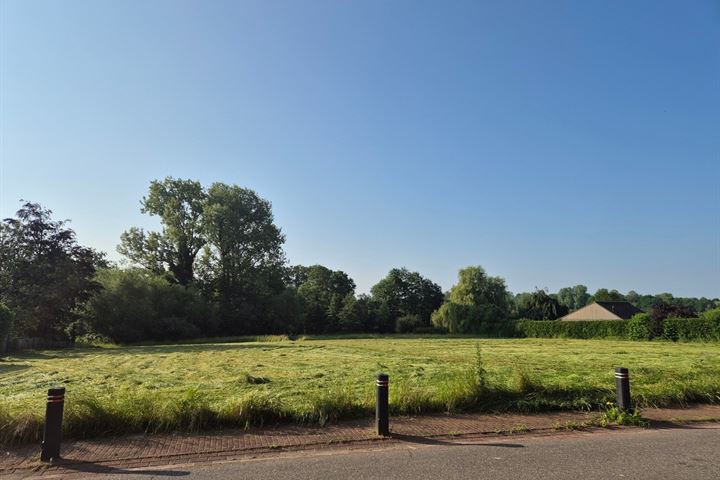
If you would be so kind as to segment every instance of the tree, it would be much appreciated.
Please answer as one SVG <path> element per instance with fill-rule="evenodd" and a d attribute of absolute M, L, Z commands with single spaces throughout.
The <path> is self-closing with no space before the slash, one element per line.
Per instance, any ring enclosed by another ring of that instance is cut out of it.
<path fill-rule="evenodd" d="M 509 318 L 510 308 L 509 295 L 503 278 L 488 276 L 482 267 L 477 266 L 460 269 L 458 277 L 458 283 L 450 289 L 447 301 L 432 315 L 432 321 L 435 326 L 446 328 L 452 333 L 489 333 L 499 328 L 498 324 L 503 322 Z"/>
<path fill-rule="evenodd" d="M 353 295 L 348 295 L 343 302 L 339 317 L 339 323 L 340 331 L 349 333 L 374 331 L 371 323 L 372 315 L 371 299 L 365 295 L 360 295 L 358 299 Z"/>
<path fill-rule="evenodd" d="M 80 246 L 72 229 L 66 227 L 67 221 L 55 221 L 51 219 L 52 212 L 36 203 L 26 202 L 16 214 L 16 218 L 5 219 L 0 225 L 0 298 L 15 314 L 14 328 L 18 335 L 56 338 L 65 337 L 65 328 L 77 318 L 77 308 L 100 286 L 92 280 L 97 266 L 104 265 L 103 255 L 90 248 Z"/>
<path fill-rule="evenodd" d="M 396 321 L 399 317 L 417 315 L 421 325 L 429 326 L 432 312 L 439 308 L 443 301 L 444 296 L 441 287 L 430 280 L 423 277 L 417 272 L 411 272 L 405 268 L 394 268 L 371 289 L 372 298 L 381 305 L 384 312 L 384 331 L 394 331 Z"/>
<path fill-rule="evenodd" d="M 668 317 L 685 318 L 692 318 L 697 317 L 697 313 L 692 308 L 674 305 L 669 303 L 660 302 L 651 309 L 649 313 L 650 317 L 655 323 L 660 324 Z"/>
<path fill-rule="evenodd" d="M 203 217 L 207 196 L 199 182 L 168 177 L 162 181 L 151 181 L 148 196 L 143 198 L 141 212 L 154 216 L 159 216 L 163 227 L 161 232 L 146 232 L 141 228 L 134 227 L 122 234 L 118 252 L 124 255 L 133 262 L 155 273 L 165 273 L 174 281 L 183 285 L 189 285 L 194 280 L 194 264 L 198 254 L 207 241 L 203 233 Z"/>
<path fill-rule="evenodd" d="M 590 296 L 587 292 L 587 287 L 584 285 L 577 285 L 573 287 L 566 287 L 562 288 L 558 291 L 557 298 L 560 304 L 565 306 L 570 310 L 576 310 L 587 305 Z"/>
<path fill-rule="evenodd" d="M 625 297 L 616 290 L 614 289 L 610 291 L 605 288 L 599 288 L 595 293 L 588 301 L 588 303 L 604 301 L 624 301 Z"/>
<path fill-rule="evenodd" d="M 200 335 L 212 335 L 216 333 L 216 317 L 211 306 L 195 288 L 183 286 L 169 281 L 166 277 L 139 268 L 125 269 L 110 268 L 99 270 L 96 278 L 103 288 L 91 297 L 83 310 L 83 318 L 92 331 L 106 336 L 117 342 L 135 342 L 149 340 L 162 341 L 196 337 Z"/>
<path fill-rule="evenodd" d="M 302 301 L 304 313 L 304 333 L 329 333 L 338 331 L 340 327 L 340 317 L 347 297 L 354 295 L 355 283 L 345 272 L 332 270 L 319 264 L 308 267 L 302 267 L 302 273 L 298 268 L 299 276 L 304 279 L 297 289 L 298 295 Z"/>
<path fill-rule="evenodd" d="M 224 325 L 228 328 L 228 333 L 258 333 L 263 331 L 262 321 L 266 320 L 272 298 L 284 289 L 284 254 L 282 248 L 285 238 L 280 229 L 275 225 L 270 202 L 260 197 L 252 190 L 222 183 L 213 183 L 207 192 L 207 200 L 203 214 L 203 229 L 209 248 L 205 250 L 205 262 L 210 271 L 208 280 L 214 296 L 219 297 Z"/>
<path fill-rule="evenodd" d="M 5 352 L 7 345 L 7 341 L 13 328 L 14 314 L 11 309 L 4 304 L 5 303 L 0 302 L 0 352 Z"/>
<path fill-rule="evenodd" d="M 554 298 L 547 294 L 546 290 L 537 290 L 532 293 L 519 294 L 517 297 L 517 304 L 518 316 L 521 318 L 536 320 L 555 320 L 568 313 L 568 308 L 561 304 Z"/>

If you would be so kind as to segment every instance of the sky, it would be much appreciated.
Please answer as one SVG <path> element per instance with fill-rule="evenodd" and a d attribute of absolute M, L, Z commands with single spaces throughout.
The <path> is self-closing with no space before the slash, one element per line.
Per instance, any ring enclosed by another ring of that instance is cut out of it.
<path fill-rule="evenodd" d="M 272 202 L 276 222 L 287 236 L 285 250 L 291 264 L 320 264 L 347 272 L 364 293 L 392 268 L 406 266 L 449 289 L 463 266 L 482 265 L 490 275 L 503 276 L 512 292 L 576 285 L 682 296 L 720 296 L 720 1 L 668 1 L 320 1 L 52 1 L 0 0 L 0 217 L 12 216 L 23 199 L 43 203 L 59 218 L 71 219 L 80 243 L 98 248 L 115 260 L 120 233 L 132 226 L 157 227 L 158 221 L 140 213 L 140 202 L 151 180 L 168 176 L 248 186 Z"/>

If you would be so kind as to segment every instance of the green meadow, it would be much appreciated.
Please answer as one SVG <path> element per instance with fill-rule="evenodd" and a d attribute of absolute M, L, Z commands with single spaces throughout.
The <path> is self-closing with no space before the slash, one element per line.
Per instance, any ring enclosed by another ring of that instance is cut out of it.
<path fill-rule="evenodd" d="M 566 409 L 598 410 L 614 399 L 614 366 L 630 368 L 633 398 L 639 406 L 665 406 L 691 402 L 720 403 L 720 343 L 685 343 L 555 339 L 485 339 L 444 337 L 390 336 L 386 337 L 328 338 L 289 340 L 284 337 L 260 337 L 251 341 L 119 347 L 115 346 L 27 352 L 0 359 L 0 441 L 5 444 L 40 439 L 46 389 L 55 386 L 67 387 L 64 434 L 77 437 L 98 436 L 140 432 L 181 431 L 249 426 L 285 422 L 322 424 L 344 418 L 372 415 L 374 405 L 374 376 L 381 371 L 390 374 L 392 414 L 469 411 L 538 411 Z"/>

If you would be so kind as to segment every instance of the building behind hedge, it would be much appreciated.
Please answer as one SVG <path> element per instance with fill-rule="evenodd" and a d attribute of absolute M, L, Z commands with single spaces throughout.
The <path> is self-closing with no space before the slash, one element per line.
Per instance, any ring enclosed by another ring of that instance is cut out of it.
<path fill-rule="evenodd" d="M 567 321 L 604 320 L 629 320 L 633 315 L 644 312 L 630 303 L 625 301 L 602 301 L 595 302 L 560 318 L 560 320 Z"/>

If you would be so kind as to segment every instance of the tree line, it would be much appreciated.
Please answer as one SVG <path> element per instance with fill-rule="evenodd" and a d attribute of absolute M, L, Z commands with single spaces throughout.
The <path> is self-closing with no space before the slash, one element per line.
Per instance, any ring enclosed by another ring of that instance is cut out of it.
<path fill-rule="evenodd" d="M 669 294 L 641 295 L 632 291 L 624 295 L 615 290 L 600 289 L 591 295 L 584 285 L 564 288 L 553 294 L 542 289 L 512 295 L 503 278 L 488 275 L 480 265 L 460 269 L 457 282 L 448 292 L 419 273 L 395 267 L 366 294 L 357 294 L 355 283 L 347 273 L 320 265 L 289 265 L 282 250 L 286 238 L 275 223 L 270 202 L 246 188 L 216 182 L 205 188 L 197 181 L 169 178 L 151 182 L 147 196 L 141 200 L 141 213 L 160 218 L 161 229 L 155 232 L 133 227 L 122 233 L 117 251 L 127 260 L 120 266 L 107 261 L 103 253 L 79 244 L 67 221 L 53 220 L 51 211 L 35 203 L 25 202 L 15 216 L 0 223 L 0 337 L 78 338 L 96 335 L 120 342 L 155 341 L 199 337 L 284 333 L 294 334 L 438 332 L 498 334 L 514 319 L 552 320 L 594 301 L 626 300 L 643 309 L 667 309 L 689 315 L 716 307 L 719 299 L 673 297 Z"/>

